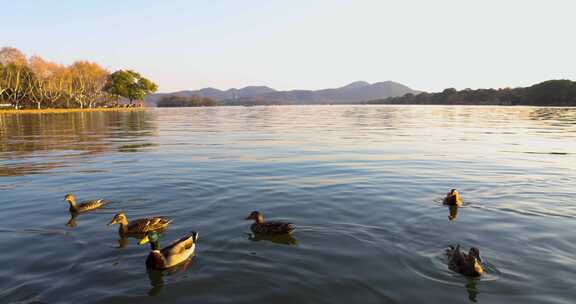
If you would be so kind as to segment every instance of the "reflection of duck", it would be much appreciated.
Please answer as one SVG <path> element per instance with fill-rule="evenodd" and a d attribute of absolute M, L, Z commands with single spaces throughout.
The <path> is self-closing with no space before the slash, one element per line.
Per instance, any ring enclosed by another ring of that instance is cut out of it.
<path fill-rule="evenodd" d="M 120 235 L 120 238 L 118 240 L 118 247 L 116 248 L 124 248 L 129 244 L 129 240 L 126 236 Z"/>
<path fill-rule="evenodd" d="M 476 303 L 477 302 L 477 298 L 478 292 L 476 285 L 477 285 L 477 280 L 475 279 L 469 279 L 469 282 L 465 285 L 468 295 L 468 299 L 472 302 Z"/>
<path fill-rule="evenodd" d="M 193 232 L 174 242 L 170 245 L 160 250 L 159 242 L 160 234 L 155 231 L 151 231 L 146 233 L 143 239 L 139 242 L 140 246 L 149 242 L 151 246 L 151 250 L 146 260 L 146 265 L 151 268 L 156 269 L 166 269 L 177 265 L 189 259 L 195 251 L 195 245 L 198 239 L 198 233 Z"/>
<path fill-rule="evenodd" d="M 186 271 L 192 263 L 190 258 L 183 263 L 171 268 L 162 270 L 149 268 L 148 267 L 147 272 L 151 287 L 148 292 L 148 296 L 156 296 L 160 294 L 162 289 L 165 284 L 165 278 Z"/>
<path fill-rule="evenodd" d="M 449 208 L 449 215 L 448 217 L 451 222 L 453 220 L 457 218 L 459 206 L 455 205 L 450 205 Z"/>
<path fill-rule="evenodd" d="M 150 296 L 155 296 L 159 295 L 164 285 L 164 280 L 163 278 L 164 274 L 162 270 L 152 269 L 149 268 L 147 272 L 151 287 L 147 294 Z"/>
<path fill-rule="evenodd" d="M 169 224 L 171 220 L 165 217 L 155 217 L 138 219 L 128 222 L 127 217 L 124 212 L 120 212 L 114 216 L 112 220 L 107 224 L 109 226 L 115 224 L 120 224 L 119 231 L 119 235 L 126 235 L 143 234 L 150 231 L 157 230 L 162 230 L 166 228 Z"/>
<path fill-rule="evenodd" d="M 263 214 L 258 211 L 254 211 L 245 219 L 248 220 L 252 219 L 255 222 L 251 226 L 251 230 L 256 234 L 287 234 L 292 232 L 295 228 L 293 224 L 284 222 L 274 221 L 270 221 L 264 222 Z"/>
<path fill-rule="evenodd" d="M 447 193 L 447 194 L 443 201 L 443 204 L 448 205 L 462 206 L 463 204 L 462 200 L 459 193 L 456 189 L 451 189 L 451 191 Z"/>
<path fill-rule="evenodd" d="M 268 241 L 279 244 L 292 245 L 297 245 L 298 243 L 297 239 L 291 234 L 290 233 L 280 234 L 262 234 L 257 233 L 253 234 L 248 234 L 248 238 L 252 241 Z"/>
<path fill-rule="evenodd" d="M 78 217 L 78 213 L 76 212 L 70 212 L 70 218 L 66 224 L 64 225 L 70 228 L 75 228 L 77 226 L 76 219 Z"/>
<path fill-rule="evenodd" d="M 449 259 L 448 263 L 450 269 L 463 275 L 473 277 L 477 277 L 481 276 L 484 272 L 481 262 L 479 251 L 476 247 L 471 247 L 468 254 L 464 253 L 460 251 L 460 244 L 455 247 L 451 246 L 445 251 Z"/>
<path fill-rule="evenodd" d="M 107 204 L 108 202 L 102 199 L 92 200 L 85 201 L 79 204 L 77 204 L 75 196 L 71 194 L 67 194 L 65 197 L 65 201 L 69 202 L 70 208 L 70 212 L 79 213 L 85 212 L 100 208 L 101 207 Z"/>

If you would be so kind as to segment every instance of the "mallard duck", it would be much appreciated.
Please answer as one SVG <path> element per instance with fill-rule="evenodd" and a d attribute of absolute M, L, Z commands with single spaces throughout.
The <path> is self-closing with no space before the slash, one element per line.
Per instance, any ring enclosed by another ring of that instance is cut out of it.
<path fill-rule="evenodd" d="M 166 269 L 177 265 L 187 260 L 191 257 L 195 250 L 195 245 L 198 239 L 198 232 L 192 232 L 168 246 L 160 250 L 159 240 L 161 235 L 155 231 L 150 231 L 145 234 L 144 238 L 139 241 L 140 246 L 149 242 L 151 247 L 151 250 L 146 260 L 147 267 L 155 269 Z"/>
<path fill-rule="evenodd" d="M 162 230 L 166 228 L 170 223 L 171 219 L 164 217 L 158 217 L 144 218 L 138 219 L 128 222 L 127 217 L 124 212 L 121 212 L 116 214 L 113 218 L 107 225 L 119 224 L 119 234 L 124 235 L 144 234 L 145 233 L 154 230 Z"/>
<path fill-rule="evenodd" d="M 447 194 L 443 201 L 443 204 L 447 205 L 451 205 L 462 206 L 463 204 L 462 200 L 459 193 L 456 189 L 451 189 Z"/>
<path fill-rule="evenodd" d="M 291 233 L 295 229 L 294 225 L 290 223 L 274 221 L 270 221 L 264 222 L 263 214 L 258 211 L 253 211 L 245 220 L 254 220 L 254 222 L 250 227 L 253 233 L 258 234 L 284 234 Z"/>
<path fill-rule="evenodd" d="M 479 249 L 475 247 L 471 247 L 468 254 L 464 253 L 460 251 L 460 244 L 455 247 L 451 246 L 447 249 L 446 253 L 449 259 L 448 263 L 450 269 L 463 275 L 473 277 L 478 277 L 483 275 L 484 271 L 479 253 Z"/>
<path fill-rule="evenodd" d="M 70 206 L 69 210 L 73 213 L 80 213 L 89 211 L 100 208 L 101 207 L 107 204 L 108 202 L 102 199 L 93 200 L 85 201 L 79 204 L 77 204 L 75 195 L 70 194 L 66 194 L 64 200 L 68 202 Z"/>

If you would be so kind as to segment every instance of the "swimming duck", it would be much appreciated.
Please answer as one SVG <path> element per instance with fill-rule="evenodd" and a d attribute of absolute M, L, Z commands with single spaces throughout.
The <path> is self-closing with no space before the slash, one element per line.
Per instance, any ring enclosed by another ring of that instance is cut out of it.
<path fill-rule="evenodd" d="M 250 227 L 253 233 L 258 234 L 284 234 L 291 233 L 295 229 L 294 225 L 290 223 L 274 221 L 270 221 L 264 222 L 264 219 L 262 213 L 258 211 L 253 211 L 245 220 L 254 220 L 254 222 Z"/>
<path fill-rule="evenodd" d="M 155 269 L 166 269 L 177 265 L 189 259 L 193 254 L 195 250 L 195 245 L 198 239 L 198 232 L 190 232 L 189 234 L 174 242 L 170 245 L 161 249 L 159 245 L 160 234 L 155 231 L 150 231 L 145 234 L 144 238 L 139 241 L 140 246 L 149 242 L 151 247 L 151 250 L 146 260 L 147 267 Z"/>
<path fill-rule="evenodd" d="M 481 276 L 484 272 L 479 252 L 479 249 L 475 247 L 471 247 L 468 254 L 464 253 L 460 251 L 460 244 L 455 247 L 451 246 L 445 251 L 449 259 L 448 265 L 450 269 L 463 275 L 473 277 L 477 277 Z"/>
<path fill-rule="evenodd" d="M 150 231 L 155 230 L 162 230 L 166 228 L 170 223 L 171 219 L 164 217 L 154 217 L 137 219 L 129 222 L 124 212 L 121 212 L 116 214 L 113 218 L 107 225 L 120 224 L 119 231 L 119 235 L 126 235 L 143 234 Z"/>
<path fill-rule="evenodd" d="M 443 201 L 443 204 L 447 205 L 451 205 L 462 206 L 463 204 L 462 200 L 459 193 L 456 189 L 451 189 L 447 194 Z"/>
<path fill-rule="evenodd" d="M 108 202 L 102 199 L 93 200 L 85 201 L 79 204 L 77 204 L 75 195 L 70 194 L 66 194 L 65 198 L 63 199 L 66 201 L 70 204 L 70 209 L 69 207 L 70 212 L 75 213 L 80 213 L 89 211 L 100 208 L 101 207 L 108 203 Z"/>

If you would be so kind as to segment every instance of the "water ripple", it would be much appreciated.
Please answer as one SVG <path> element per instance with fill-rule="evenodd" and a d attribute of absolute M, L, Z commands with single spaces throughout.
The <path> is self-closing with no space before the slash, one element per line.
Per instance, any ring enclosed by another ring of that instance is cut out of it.
<path fill-rule="evenodd" d="M 476 302 L 493 303 L 572 303 L 576 295 L 573 289 L 576 244 L 575 161 L 576 110 L 568 108 L 401 106 L 288 106 L 284 107 L 231 107 L 180 109 L 158 109 L 125 113 L 102 113 L 47 115 L 41 120 L 25 115 L 0 116 L 0 244 L 6 249 L 0 259 L 0 298 L 7 303 L 124 303 L 128 302 L 213 303 L 381 303 Z M 147 271 L 143 264 L 149 247 L 136 245 L 136 239 L 120 239 L 116 229 L 104 225 L 121 209 L 130 219 L 163 215 L 175 219 L 160 241 L 164 245 L 193 229 L 200 232 L 197 254 L 188 265 L 166 272 Z M 443 250 L 450 244 L 479 247 L 488 273 L 482 279 L 468 279 L 449 270 Z M 290 239 L 259 238 L 252 235 L 245 217 L 253 210 L 261 210 L 267 219 L 290 221 L 298 227 Z M 102 197 L 114 202 L 104 209 L 71 218 L 62 195 L 72 192 L 82 199 Z M 459 188 L 465 203 L 455 216 L 440 201 L 450 188 Z"/>

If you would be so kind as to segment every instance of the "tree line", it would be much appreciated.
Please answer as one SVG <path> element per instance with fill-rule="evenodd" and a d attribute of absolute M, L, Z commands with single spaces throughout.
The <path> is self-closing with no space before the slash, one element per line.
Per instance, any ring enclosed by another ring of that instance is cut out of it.
<path fill-rule="evenodd" d="M 28 108 L 91 108 L 109 106 L 116 104 L 122 99 L 129 100 L 131 105 L 133 100 L 143 100 L 145 96 L 157 90 L 157 85 L 132 70 L 119 70 L 111 73 L 101 66 L 93 62 L 87 61 L 77 61 L 67 66 L 45 60 L 39 56 L 32 56 L 28 58 L 18 49 L 10 47 L 2 47 L 0 51 L 0 104 L 8 104 L 15 109 Z"/>
<path fill-rule="evenodd" d="M 216 106 L 220 104 L 211 98 L 196 96 L 190 96 L 170 95 L 166 95 L 161 98 L 157 103 L 157 107 L 197 107 L 212 106 Z"/>
<path fill-rule="evenodd" d="M 450 88 L 438 93 L 428 93 L 412 94 L 410 93 L 400 97 L 393 97 L 385 99 L 369 101 L 366 103 L 373 104 L 418 104 L 441 105 L 519 105 L 542 106 L 576 106 L 576 82 L 568 80 L 550 80 L 527 87 L 498 89 L 480 89 L 474 90 L 470 89 L 458 90 Z"/>

